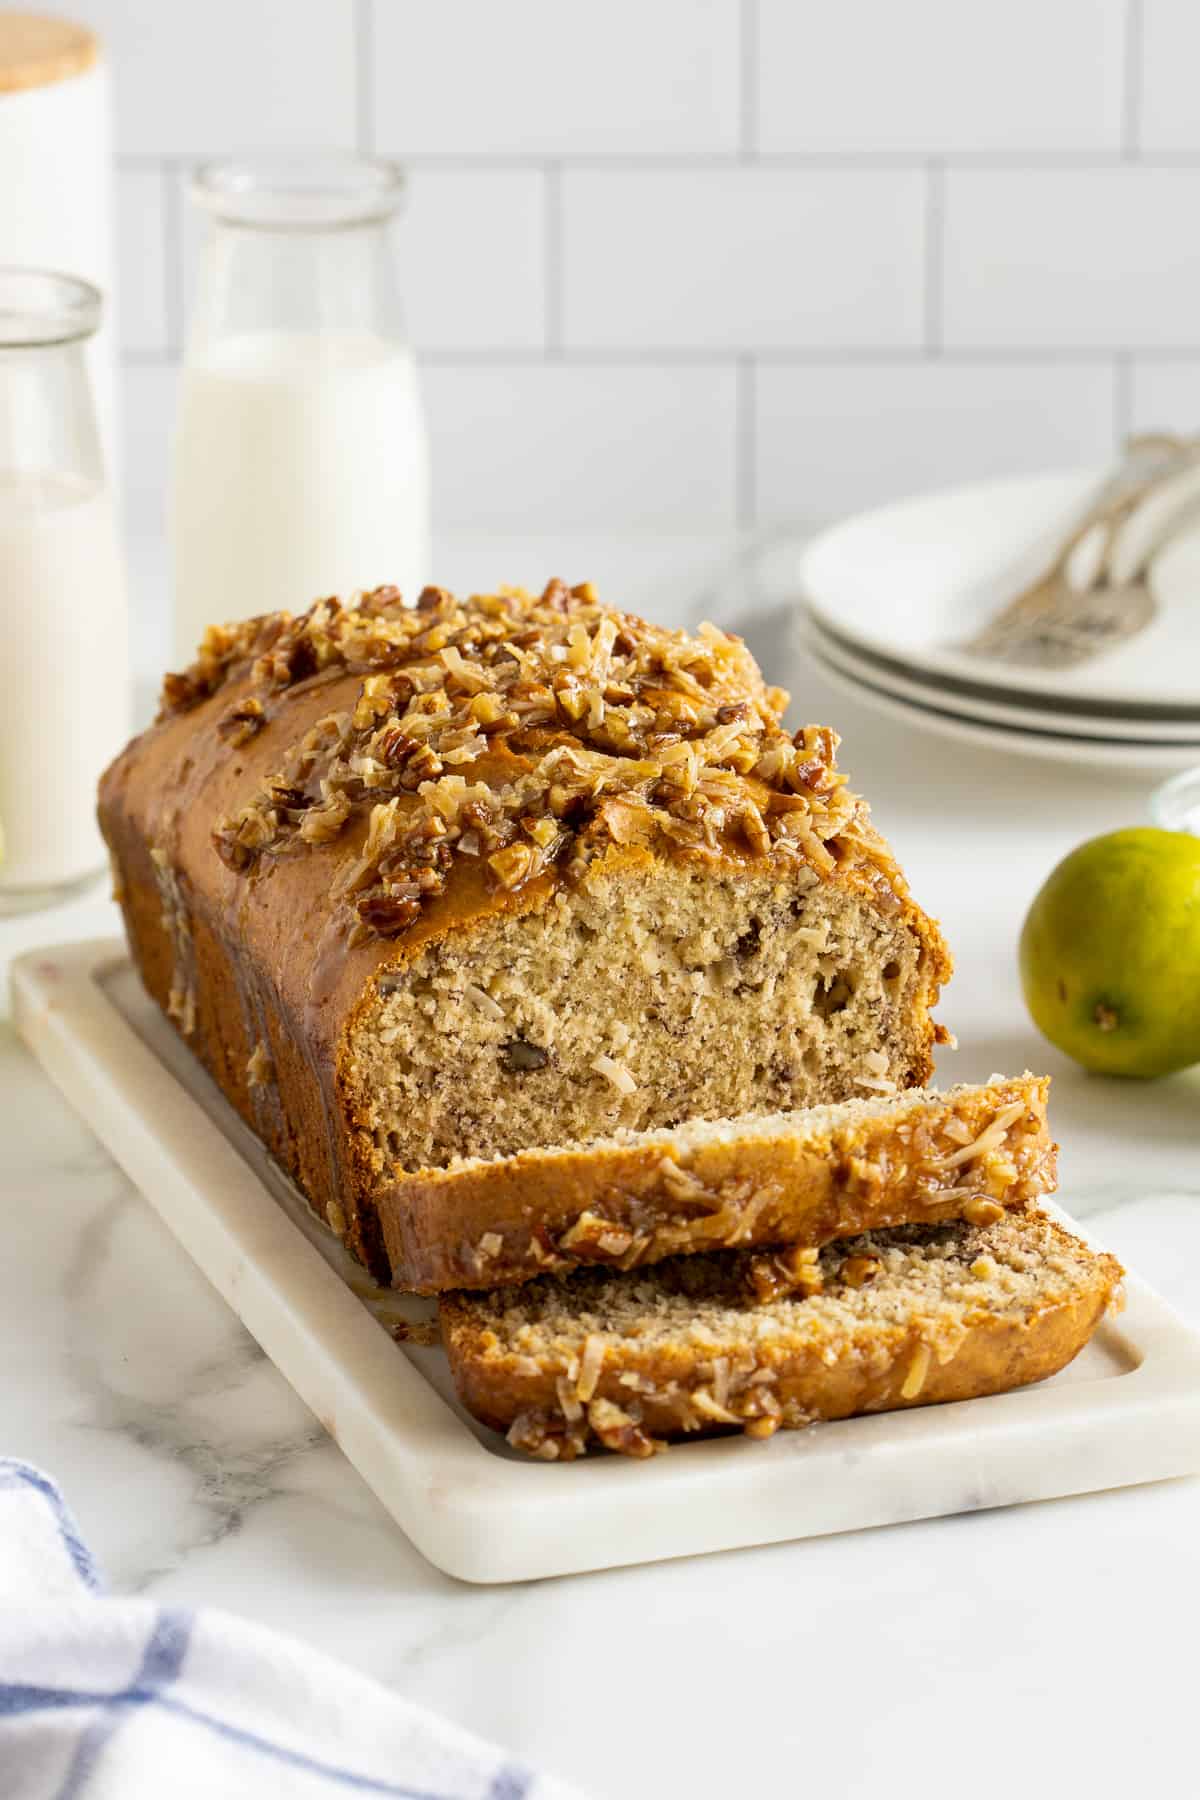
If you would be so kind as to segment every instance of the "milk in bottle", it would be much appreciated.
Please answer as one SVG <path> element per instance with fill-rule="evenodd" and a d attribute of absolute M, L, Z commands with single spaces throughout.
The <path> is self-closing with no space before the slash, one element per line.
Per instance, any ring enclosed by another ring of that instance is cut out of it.
<path fill-rule="evenodd" d="M 83 349 L 100 318 L 100 295 L 89 285 L 59 274 L 0 269 L 0 834 L 0 912 L 47 903 L 92 878 L 104 865 L 104 848 L 94 819 L 97 778 L 129 734 L 129 692 L 125 587 L 113 502 L 105 476 Z"/>
<path fill-rule="evenodd" d="M 413 600 L 430 577 L 428 452 L 416 372 L 403 332 L 389 229 L 400 195 L 400 177 L 392 165 L 353 157 L 268 158 L 202 171 L 195 190 L 214 220 L 182 381 L 174 452 L 172 514 L 176 658 L 188 661 L 206 625 L 277 609 L 300 611 L 317 598 L 391 583 Z"/>

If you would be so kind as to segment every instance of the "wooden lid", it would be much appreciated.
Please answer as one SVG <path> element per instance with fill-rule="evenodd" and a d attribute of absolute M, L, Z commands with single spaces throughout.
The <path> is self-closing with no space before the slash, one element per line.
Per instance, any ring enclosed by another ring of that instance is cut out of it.
<path fill-rule="evenodd" d="M 97 62 L 100 50 L 99 39 L 86 27 L 64 18 L 17 11 L 2 11 L 0 15 L 0 93 L 15 92 L 49 85 L 84 73 Z"/>

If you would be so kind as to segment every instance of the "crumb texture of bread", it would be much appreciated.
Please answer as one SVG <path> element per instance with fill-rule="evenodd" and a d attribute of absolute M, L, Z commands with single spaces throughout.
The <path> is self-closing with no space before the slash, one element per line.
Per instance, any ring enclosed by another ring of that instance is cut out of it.
<path fill-rule="evenodd" d="M 597 1447 L 642 1457 L 687 1434 L 739 1429 L 756 1438 L 821 1420 L 998 1393 L 1053 1374 L 1079 1353 L 1110 1303 L 1118 1303 L 1123 1271 L 1113 1257 L 1093 1250 L 1034 1205 L 984 1227 L 962 1223 L 911 1226 L 859 1236 L 781 1258 L 747 1250 L 675 1258 L 647 1272 L 586 1271 L 567 1281 L 551 1276 L 519 1288 L 441 1297 L 442 1332 L 459 1391 L 468 1409 L 519 1448 L 543 1460 L 565 1460 Z"/>
<path fill-rule="evenodd" d="M 627 1270 L 683 1253 L 746 1245 L 814 1246 L 870 1228 L 962 1218 L 981 1224 L 1054 1190 L 1057 1152 L 1047 1125 L 1047 1079 L 1027 1075 L 938 1093 L 920 1089 L 799 1110 L 684 1123 L 673 1129 L 630 1131 L 483 1160 L 460 1161 L 406 1177 L 380 1201 L 381 1228 L 392 1260 L 421 1291 L 494 1286 L 597 1263 Z M 458 1231 L 448 1235 L 444 1220 L 453 1216 Z"/>
<path fill-rule="evenodd" d="M 788 1108 L 926 1081 L 938 1032 L 930 1013 L 951 966 L 937 926 L 914 903 L 890 852 L 836 765 L 834 733 L 813 724 L 789 734 L 780 722 L 787 696 L 767 686 L 741 641 L 714 629 L 666 632 L 599 602 L 591 589 L 554 582 L 538 597 L 512 591 L 460 601 L 435 588 L 406 608 L 393 588 L 210 631 L 192 668 L 166 680 L 160 717 L 104 774 L 99 805 L 133 953 L 147 986 L 229 1098 L 329 1224 L 380 1279 L 414 1279 L 383 1230 L 391 1196 L 406 1175 L 467 1157 L 735 1112 Z"/>
<path fill-rule="evenodd" d="M 928 1068 L 924 1024 L 917 1001 L 925 975 L 920 944 L 901 919 L 878 912 L 860 895 L 789 877 L 684 865 L 601 866 L 534 916 L 499 917 L 462 940 L 434 945 L 399 978 L 382 977 L 349 1034 L 356 1110 L 376 1138 L 381 1170 L 443 1167 L 451 1158 L 509 1155 L 554 1136 L 584 1141 L 622 1126 L 637 1130 L 697 1117 L 716 1119 L 763 1107 L 791 1109 L 910 1084 Z"/>

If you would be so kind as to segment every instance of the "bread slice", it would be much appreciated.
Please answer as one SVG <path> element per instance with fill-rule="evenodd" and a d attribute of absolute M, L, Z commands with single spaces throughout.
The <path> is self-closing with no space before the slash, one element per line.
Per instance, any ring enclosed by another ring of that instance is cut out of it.
<path fill-rule="evenodd" d="M 816 1245 L 866 1229 L 960 1218 L 983 1224 L 1006 1208 L 1050 1192 L 1055 1185 L 1056 1151 L 1046 1121 L 1048 1079 L 1026 1075 L 937 1093 L 922 1089 L 788 1112 L 745 1116 L 524 1151 L 509 1158 L 462 1161 L 405 1178 L 382 1217 L 390 1263 L 419 1291 L 498 1286 L 592 1263 L 631 1269 L 678 1253 L 757 1244 Z"/>
<path fill-rule="evenodd" d="M 568 1283 L 552 1276 L 518 1289 L 445 1295 L 440 1304 L 442 1333 L 459 1392 L 469 1410 L 536 1458 L 565 1461 L 599 1445 L 642 1458 L 684 1434 L 739 1429 L 759 1439 L 820 1420 L 998 1393 L 1052 1375 L 1076 1356 L 1119 1291 L 1123 1270 L 1112 1256 L 1095 1251 L 1032 1205 L 983 1228 L 960 1223 L 911 1226 L 839 1241 L 820 1250 L 773 1255 L 741 1251 L 671 1259 L 649 1273 L 583 1272 Z"/>
<path fill-rule="evenodd" d="M 816 724 L 784 728 L 785 694 L 767 686 L 741 640 L 712 628 L 668 632 L 601 602 L 591 589 L 552 582 L 540 596 L 507 590 L 466 600 L 429 588 L 412 608 L 391 588 L 211 630 L 190 670 L 167 678 L 159 718 L 105 773 L 99 807 L 133 955 L 146 985 L 229 1099 L 329 1224 L 381 1280 L 413 1285 L 396 1224 L 408 1175 L 462 1158 L 512 1155 L 528 1147 L 852 1098 L 882 1081 L 903 1089 L 929 1080 L 938 1028 L 930 1015 L 950 962 L 936 924 L 915 905 L 893 857 L 836 765 L 836 734 Z"/>

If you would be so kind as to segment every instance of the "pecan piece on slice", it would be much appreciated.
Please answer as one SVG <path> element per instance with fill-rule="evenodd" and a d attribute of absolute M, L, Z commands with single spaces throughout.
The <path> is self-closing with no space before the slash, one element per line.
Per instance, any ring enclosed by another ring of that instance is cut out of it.
<path fill-rule="evenodd" d="M 535 1458 L 548 1461 L 570 1461 L 584 1453 L 586 1446 L 586 1425 L 581 1421 L 573 1424 L 539 1410 L 530 1410 L 517 1414 L 506 1434 L 509 1444 Z"/>
<path fill-rule="evenodd" d="M 588 1404 L 587 1417 L 590 1428 L 605 1447 L 620 1454 L 646 1459 L 667 1447 L 664 1440 L 656 1439 L 646 1432 L 639 1418 L 612 1402 L 598 1397 Z"/>
<path fill-rule="evenodd" d="M 217 724 L 218 735 L 233 747 L 239 747 L 256 734 L 266 723 L 266 714 L 262 702 L 252 696 L 247 696 L 226 711 Z"/>
<path fill-rule="evenodd" d="M 773 1254 L 752 1257 L 748 1267 L 747 1278 L 755 1299 L 761 1303 L 783 1298 L 806 1297 L 822 1292 L 823 1282 L 818 1250 L 793 1247 Z"/>
<path fill-rule="evenodd" d="M 414 899 L 397 897 L 383 892 L 375 892 L 362 896 L 357 903 L 356 910 L 360 921 L 380 937 L 392 937 L 403 931 L 419 917 L 421 912 L 420 902 Z"/>
<path fill-rule="evenodd" d="M 839 1278 L 847 1285 L 855 1289 L 860 1288 L 874 1281 L 881 1271 L 882 1265 L 879 1259 L 871 1256 L 851 1256 L 843 1261 L 839 1270 Z"/>
<path fill-rule="evenodd" d="M 559 1250 L 581 1261 L 619 1263 L 627 1254 L 635 1242 L 634 1234 L 626 1228 L 618 1225 L 590 1211 L 583 1211 L 558 1241 Z"/>

